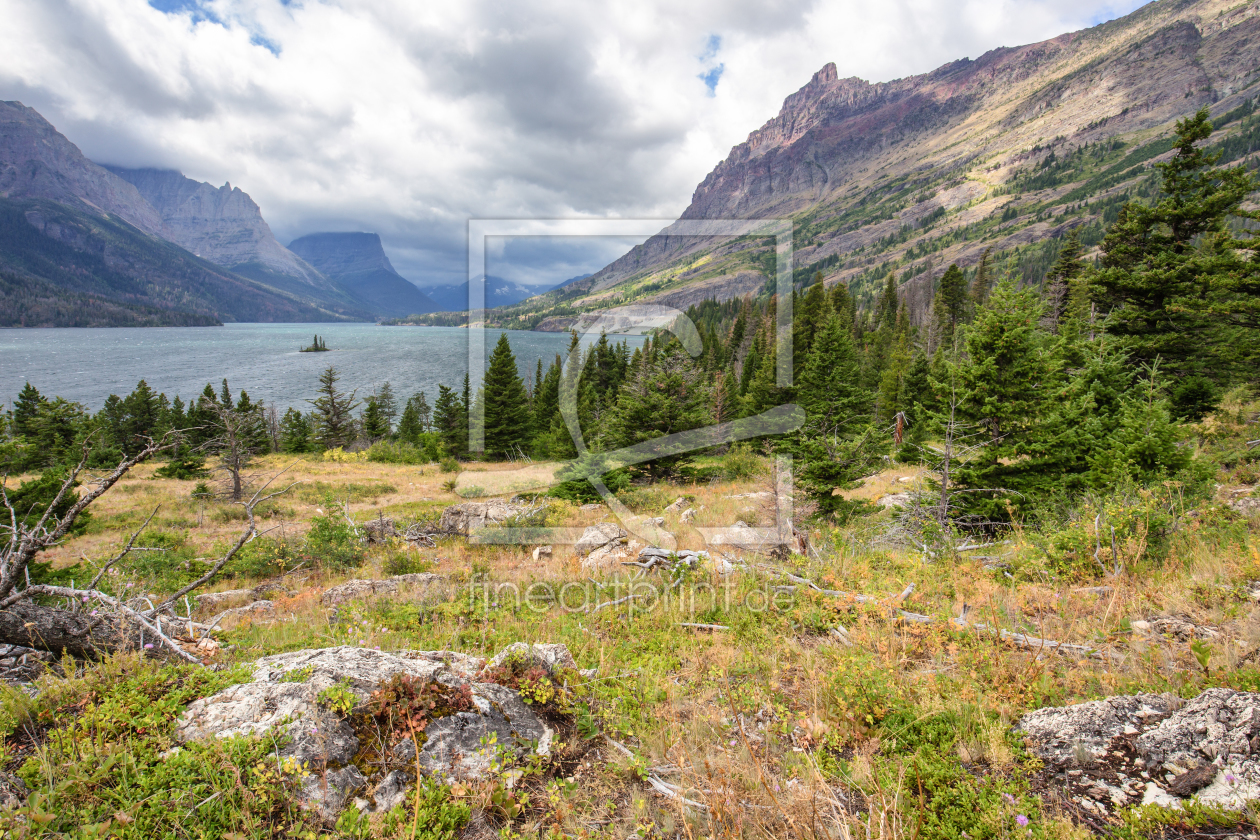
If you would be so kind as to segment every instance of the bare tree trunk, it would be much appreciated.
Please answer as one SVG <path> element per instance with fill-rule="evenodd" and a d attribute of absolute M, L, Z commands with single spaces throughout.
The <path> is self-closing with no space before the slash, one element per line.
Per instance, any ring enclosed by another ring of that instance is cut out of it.
<path fill-rule="evenodd" d="M 135 638 L 137 647 L 140 636 L 133 627 L 130 633 L 121 632 L 116 621 L 107 622 L 85 613 L 36 604 L 24 599 L 0 610 L 0 642 L 58 653 L 67 653 L 76 658 L 85 659 L 99 659 L 104 653 L 124 649 L 126 638 Z"/>

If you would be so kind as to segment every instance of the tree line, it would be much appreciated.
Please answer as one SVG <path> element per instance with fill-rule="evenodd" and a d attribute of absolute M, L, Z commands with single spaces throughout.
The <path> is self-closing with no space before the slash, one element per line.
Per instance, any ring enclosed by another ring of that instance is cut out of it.
<path fill-rule="evenodd" d="M 283 415 L 242 393 L 233 398 L 225 382 L 186 404 L 155 393 L 143 382 L 126 398 L 112 396 L 95 416 L 62 399 L 46 399 L 28 384 L 8 414 L 3 456 L 11 471 L 57 464 L 89 432 L 95 433 L 102 463 L 132 452 L 144 439 L 174 428 L 188 430 L 168 469 L 175 474 L 209 450 L 219 458 L 236 438 L 244 451 L 304 453 L 336 448 L 392 447 L 399 459 L 574 459 L 580 454 L 561 407 L 561 394 L 573 393 L 581 440 L 590 457 L 679 432 L 746 418 L 794 401 L 806 414 L 798 432 L 760 441 L 766 449 L 793 454 L 800 483 L 824 515 L 842 515 L 851 507 L 840 493 L 889 458 L 933 462 L 952 455 L 940 441 L 966 440 L 966 454 L 952 467 L 949 482 L 974 492 L 965 505 L 977 521 L 1005 521 L 1033 499 L 1193 475 L 1194 465 L 1177 424 L 1204 416 L 1230 387 L 1260 385 L 1260 257 L 1253 227 L 1260 215 L 1243 207 L 1258 183 L 1245 165 L 1216 168 L 1218 154 L 1202 148 L 1212 130 L 1206 110 L 1177 124 L 1171 160 L 1158 164 L 1163 190 L 1151 203 L 1128 203 L 1107 230 L 1095 259 L 1088 259 L 1075 230 L 1064 237 L 1056 261 L 1040 284 L 993 270 L 986 254 L 970 281 L 957 265 L 949 266 L 936 287 L 931 319 L 916 328 L 890 272 L 874 305 L 859 309 L 843 282 L 826 288 L 820 272 L 806 288 L 792 292 L 791 387 L 779 386 L 778 299 L 772 294 L 694 305 L 688 312 L 703 349 L 695 358 L 669 332 L 649 336 L 637 350 L 603 336 L 585 349 L 573 333 L 568 351 L 522 378 L 506 334 L 500 336 L 480 383 L 465 377 L 460 389 L 440 385 L 433 405 L 422 391 L 400 404 L 388 382 L 361 399 L 340 389 L 335 368 L 324 370 L 308 412 L 290 408 Z M 686 460 L 675 456 L 617 471 L 605 481 L 668 477 Z M 484 449 L 470 452 L 470 417 Z"/>

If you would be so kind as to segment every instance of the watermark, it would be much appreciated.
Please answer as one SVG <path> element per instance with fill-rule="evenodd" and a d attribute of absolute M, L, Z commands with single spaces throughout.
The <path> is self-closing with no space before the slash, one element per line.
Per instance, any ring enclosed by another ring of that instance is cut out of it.
<path fill-rule="evenodd" d="M 801 427 L 806 417 L 797 404 L 779 405 L 757 415 L 673 434 L 609 452 L 592 453 L 588 448 L 578 421 L 577 390 L 582 349 L 601 335 L 653 330 L 671 333 L 691 357 L 699 357 L 703 349 L 698 329 L 685 313 L 667 305 L 646 303 L 625 305 L 590 313 L 579 341 L 564 361 L 559 394 L 560 411 L 579 457 L 552 474 L 566 481 L 586 479 L 629 533 L 650 545 L 671 549 L 676 547 L 674 536 L 647 518 L 631 512 L 607 487 L 601 477 L 614 470 L 739 441 L 789 433 Z M 773 239 L 775 258 L 775 311 L 776 385 L 784 389 L 793 385 L 792 304 L 792 222 L 787 219 L 737 220 L 678 220 L 661 230 L 659 220 L 469 220 L 469 372 L 486 370 L 485 281 L 487 238 L 492 237 L 532 236 L 593 236 L 744 237 Z M 697 528 L 709 545 L 755 550 L 763 546 L 788 544 L 791 539 L 791 456 L 777 456 L 775 468 L 776 524 L 771 528 Z M 518 527 L 481 528 L 470 534 L 470 542 L 498 544 L 571 544 L 581 536 L 581 529 Z M 484 452 L 484 401 L 477 401 L 469 410 L 469 451 Z M 524 480 L 524 485 L 541 480 L 537 475 Z"/>
<path fill-rule="evenodd" d="M 728 576 L 715 583 L 702 579 L 659 581 L 640 576 L 623 576 L 618 574 L 603 580 L 570 581 L 562 583 L 536 581 L 522 584 L 491 580 L 482 574 L 474 577 L 467 588 L 470 611 L 486 613 L 496 610 L 520 611 L 527 610 L 539 614 L 554 610 L 570 613 L 598 613 L 603 610 L 630 615 L 649 612 L 660 608 L 673 609 L 684 619 L 716 613 L 729 614 L 736 609 L 752 613 L 789 610 L 796 602 L 794 587 L 776 586 L 765 583 L 751 588 L 738 583 Z"/>

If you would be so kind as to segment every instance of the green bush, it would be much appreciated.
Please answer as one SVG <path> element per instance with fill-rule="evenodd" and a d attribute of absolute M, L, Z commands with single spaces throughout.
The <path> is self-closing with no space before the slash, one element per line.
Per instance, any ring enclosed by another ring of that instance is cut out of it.
<path fill-rule="evenodd" d="M 312 518 L 310 528 L 307 534 L 304 549 L 319 567 L 336 570 L 356 568 L 362 564 L 366 556 L 364 544 L 354 528 L 339 515 L 320 515 Z M 334 503 L 329 499 L 325 504 L 331 508 Z"/>
<path fill-rule="evenodd" d="M 382 441 L 373 444 L 367 451 L 367 461 L 377 463 L 416 465 L 429 464 L 440 460 L 443 455 L 439 439 L 435 434 L 428 433 L 422 434 L 419 443 Z"/>
<path fill-rule="evenodd" d="M 737 443 L 732 445 L 729 451 L 721 460 L 721 472 L 728 481 L 737 481 L 751 479 L 763 475 L 767 472 L 767 466 L 765 460 L 756 454 L 751 445 L 747 443 Z"/>

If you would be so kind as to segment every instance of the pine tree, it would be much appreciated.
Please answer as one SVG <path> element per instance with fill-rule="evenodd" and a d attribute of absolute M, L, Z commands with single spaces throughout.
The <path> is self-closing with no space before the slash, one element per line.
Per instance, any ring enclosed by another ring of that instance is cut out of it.
<path fill-rule="evenodd" d="M 859 358 L 848 329 L 847 319 L 841 314 L 833 314 L 815 337 L 814 345 L 797 382 L 798 404 L 806 411 L 806 420 L 791 448 L 797 460 L 798 481 L 824 515 L 842 514 L 851 506 L 836 491 L 855 487 L 858 479 L 870 469 L 876 453 L 871 436 L 863 433 L 870 422 L 870 393 L 861 383 Z"/>
<path fill-rule="evenodd" d="M 31 434 L 30 423 L 38 413 L 41 407 L 47 404 L 47 400 L 28 380 L 15 400 L 12 415 L 12 426 L 14 434 L 21 436 L 27 436 Z"/>
<path fill-rule="evenodd" d="M 1045 280 L 1045 301 L 1047 330 L 1057 335 L 1064 320 L 1082 322 L 1085 314 L 1082 310 L 1083 297 L 1078 279 L 1084 270 L 1084 265 L 1081 259 L 1082 248 L 1080 244 L 1078 228 L 1074 228 L 1066 236 L 1055 263 L 1047 273 Z"/>
<path fill-rule="evenodd" d="M 390 427 L 377 395 L 370 395 L 365 402 L 365 406 L 361 414 L 360 423 L 364 438 L 371 444 L 389 437 Z"/>
<path fill-rule="evenodd" d="M 1249 232 L 1236 237 L 1227 226 L 1230 217 L 1257 218 L 1240 207 L 1258 184 L 1243 165 L 1228 169 L 1213 168 L 1220 156 L 1199 147 L 1213 132 L 1207 109 L 1177 123 L 1173 159 L 1156 165 L 1162 176 L 1162 197 L 1153 207 L 1130 202 L 1103 239 L 1100 268 L 1089 276 L 1093 300 L 1109 313 L 1106 331 L 1120 338 L 1137 363 L 1152 363 L 1159 357 L 1161 370 L 1177 381 L 1197 374 L 1224 385 L 1236 377 L 1254 378 L 1260 334 L 1260 266 L 1254 256 L 1259 239 Z"/>
<path fill-rule="evenodd" d="M 433 421 L 434 431 L 439 435 L 448 454 L 454 457 L 465 457 L 468 438 L 467 427 L 460 401 L 454 390 L 444 385 L 438 385 L 439 394 L 434 404 L 434 417 Z"/>
<path fill-rule="evenodd" d="M 943 274 L 934 301 L 933 313 L 939 326 L 940 344 L 948 347 L 953 345 L 954 336 L 960 324 L 964 321 L 968 297 L 968 291 L 964 274 L 957 264 L 951 264 Z"/>
<path fill-rule="evenodd" d="M 990 259 L 992 251 L 991 247 L 984 251 L 977 265 L 976 273 L 972 283 L 969 295 L 972 311 L 978 311 L 987 301 L 991 286 L 990 267 Z"/>
<path fill-rule="evenodd" d="M 280 432 L 280 447 L 283 452 L 291 454 L 299 454 L 311 452 L 313 448 L 311 423 L 305 415 L 291 407 L 286 412 L 281 421 Z"/>
<path fill-rule="evenodd" d="M 516 457 L 524 453 L 529 443 L 532 421 L 528 398 L 506 335 L 502 333 L 491 355 L 483 386 L 485 427 L 485 449 L 487 456 L 494 458 Z"/>
<path fill-rule="evenodd" d="M 352 391 L 348 396 L 335 387 L 339 377 L 334 367 L 329 366 L 320 376 L 319 397 L 308 402 L 314 406 L 316 421 L 315 436 L 321 446 L 327 449 L 345 446 L 353 442 L 355 436 L 354 431 L 353 409 L 359 406 Z"/>
<path fill-rule="evenodd" d="M 236 403 L 235 411 L 243 415 L 249 415 L 254 419 L 245 426 L 245 443 L 252 453 L 257 455 L 266 454 L 271 450 L 271 441 L 266 428 L 264 406 L 262 402 L 252 402 L 246 391 L 242 390 Z"/>
<path fill-rule="evenodd" d="M 398 415 L 397 402 L 392 389 L 391 383 L 387 380 L 382 384 L 374 395 L 386 429 L 385 438 L 392 434 L 394 423 Z"/>

